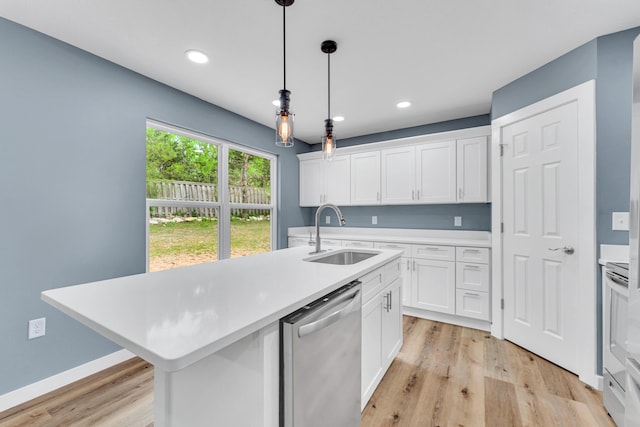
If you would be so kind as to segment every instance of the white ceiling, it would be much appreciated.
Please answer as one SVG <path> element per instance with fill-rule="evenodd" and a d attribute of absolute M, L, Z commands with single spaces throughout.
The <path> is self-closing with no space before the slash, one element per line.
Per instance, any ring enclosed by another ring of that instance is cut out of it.
<path fill-rule="evenodd" d="M 296 115 L 295 137 L 309 143 L 319 142 L 327 112 L 327 61 L 319 46 L 325 38 L 338 42 L 338 51 L 331 56 L 332 115 L 343 115 L 346 121 L 334 124 L 337 139 L 488 113 L 493 91 L 596 37 L 640 25 L 640 0 L 457 0 L 437 1 L 415 0 L 393 1 L 369 0 L 297 0 L 287 11 L 287 87 L 292 93 L 291 109 Z M 271 0 L 0 0 L 0 16 L 54 37 L 188 93 L 273 128 L 276 108 L 271 104 L 282 87 L 282 8 Z M 184 58 L 187 49 L 201 49 L 212 57 L 207 65 L 195 65 Z M 399 110 L 394 105 L 402 99 L 414 103 L 409 109 Z"/>

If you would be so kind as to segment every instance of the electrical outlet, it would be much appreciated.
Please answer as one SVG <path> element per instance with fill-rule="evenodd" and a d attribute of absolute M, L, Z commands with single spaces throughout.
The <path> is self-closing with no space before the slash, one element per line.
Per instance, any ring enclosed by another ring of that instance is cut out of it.
<path fill-rule="evenodd" d="M 612 230 L 616 230 L 629 231 L 629 212 L 612 212 Z"/>
<path fill-rule="evenodd" d="M 461 227 L 462 225 L 462 217 L 460 216 L 455 216 L 454 219 L 454 226 L 457 227 Z"/>
<path fill-rule="evenodd" d="M 330 224 L 331 218 L 330 216 L 326 216 L 325 218 L 325 222 L 326 224 Z"/>
<path fill-rule="evenodd" d="M 378 221 L 378 220 L 377 216 L 373 216 L 372 215 L 371 220 L 372 225 L 377 225 Z"/>
<path fill-rule="evenodd" d="M 34 319 L 29 321 L 28 339 L 33 339 L 39 337 L 44 336 L 46 331 L 46 318 L 42 317 L 44 318 Z"/>

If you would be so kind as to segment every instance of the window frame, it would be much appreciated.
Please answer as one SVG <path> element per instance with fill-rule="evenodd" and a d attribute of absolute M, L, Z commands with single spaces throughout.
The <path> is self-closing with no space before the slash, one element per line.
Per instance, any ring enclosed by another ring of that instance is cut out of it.
<path fill-rule="evenodd" d="M 150 215 L 149 210 L 151 206 L 192 207 L 206 207 L 218 209 L 218 260 L 230 259 L 231 246 L 231 209 L 261 209 L 270 211 L 270 251 L 275 250 L 277 243 L 277 208 L 276 203 L 278 199 L 277 190 L 277 156 L 254 148 L 241 145 L 232 142 L 151 119 L 146 119 L 146 129 L 150 128 L 196 140 L 217 146 L 218 163 L 217 178 L 218 196 L 216 202 L 193 201 L 178 201 L 159 199 L 146 199 L 146 243 L 145 247 L 146 271 L 149 272 L 149 253 Z M 228 169 L 229 153 L 231 149 L 270 160 L 270 204 L 254 204 L 230 203 L 228 195 Z M 146 152 L 146 138 L 145 140 L 145 154 Z"/>

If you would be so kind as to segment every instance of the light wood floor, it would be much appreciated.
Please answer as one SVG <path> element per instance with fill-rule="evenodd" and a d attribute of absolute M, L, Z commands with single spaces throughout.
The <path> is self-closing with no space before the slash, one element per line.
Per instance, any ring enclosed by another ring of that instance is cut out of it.
<path fill-rule="evenodd" d="M 485 332 L 404 316 L 404 346 L 363 412 L 361 427 L 405 426 L 409 427 L 432 426 L 464 426 L 511 427 L 522 426 L 561 427 L 615 426 L 602 405 L 602 394 L 579 381 L 576 376 L 506 341 L 496 340 Z M 145 427 L 153 424 L 153 366 L 136 358 L 0 414 L 0 426 L 92 426 Z"/>

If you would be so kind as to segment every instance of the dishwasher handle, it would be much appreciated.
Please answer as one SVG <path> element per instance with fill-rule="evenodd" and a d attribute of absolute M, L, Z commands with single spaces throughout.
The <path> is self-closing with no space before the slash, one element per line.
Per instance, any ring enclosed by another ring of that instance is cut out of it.
<path fill-rule="evenodd" d="M 299 338 L 302 338 L 326 327 L 336 322 L 346 316 L 359 309 L 361 302 L 359 297 L 361 292 L 359 290 L 354 293 L 352 297 L 345 301 L 341 301 L 335 308 L 337 310 L 331 310 L 331 313 L 313 322 L 300 326 L 298 330 L 298 334 Z"/>

